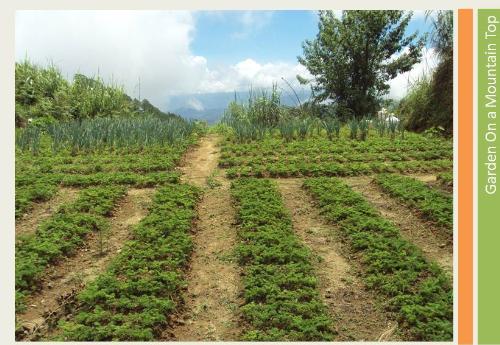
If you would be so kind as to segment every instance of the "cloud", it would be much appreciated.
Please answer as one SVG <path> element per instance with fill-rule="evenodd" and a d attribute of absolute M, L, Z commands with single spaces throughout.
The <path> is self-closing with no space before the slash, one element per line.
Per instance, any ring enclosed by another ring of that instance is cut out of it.
<path fill-rule="evenodd" d="M 429 74 L 436 66 L 438 61 L 437 54 L 433 48 L 423 48 L 422 59 L 420 63 L 415 64 L 411 70 L 407 72 L 401 74 L 396 77 L 389 82 L 390 87 L 390 91 L 388 97 L 395 99 L 400 99 L 405 96 L 408 90 L 408 86 L 418 78 L 425 74 Z"/>
<path fill-rule="evenodd" d="M 238 39 L 245 38 L 267 26 L 271 21 L 273 15 L 273 11 L 242 11 L 237 18 L 237 19 L 241 27 L 239 31 L 232 33 L 231 37 Z"/>
<path fill-rule="evenodd" d="M 196 12 L 171 11 L 17 11 L 16 16 L 16 60 L 22 60 L 26 56 L 35 63 L 44 64 L 52 61 L 69 79 L 78 72 L 91 76 L 99 74 L 104 80 L 122 84 L 130 96 L 138 98 L 140 78 L 140 95 L 161 108 L 165 108 L 171 95 L 219 92 L 246 91 L 250 88 L 267 88 L 277 82 L 284 90 L 288 88 L 282 80 L 284 78 L 298 88 L 295 78 L 297 74 L 307 78 L 312 78 L 305 67 L 297 63 L 278 61 L 258 61 L 251 56 L 231 64 L 212 67 L 206 57 L 193 54 L 190 48 L 196 26 Z M 256 11 L 237 12 L 237 18 L 243 31 L 248 30 L 258 30 L 268 25 L 272 18 L 272 12 Z M 434 53 L 429 50 L 424 61 L 414 67 L 412 71 L 398 77 L 391 82 L 391 97 L 401 97 L 406 91 L 408 77 L 412 79 L 424 70 Z M 192 106 L 199 109 L 204 106 L 193 98 Z M 212 12 L 214 18 L 228 14 L 218 12 Z"/>
<path fill-rule="evenodd" d="M 140 77 L 141 96 L 149 99 L 156 104 L 162 104 L 170 93 L 185 92 L 197 87 L 200 75 L 206 73 L 206 58 L 192 55 L 190 49 L 195 23 L 191 12 L 141 11 L 19 11 L 16 15 L 16 59 L 21 60 L 26 56 L 34 62 L 44 64 L 51 61 L 60 68 L 65 75 L 71 78 L 77 71 L 90 76 L 99 73 L 106 81 L 112 80 L 123 85 L 131 96 L 138 96 L 138 85 Z"/>
<path fill-rule="evenodd" d="M 253 88 L 267 88 L 271 87 L 273 83 L 283 84 L 282 77 L 293 84 L 296 80 L 296 75 L 299 74 L 304 77 L 308 78 L 312 77 L 305 67 L 299 64 L 294 64 L 283 62 L 278 62 L 260 63 L 250 58 L 248 58 L 233 65 L 215 70 L 209 71 L 199 86 L 199 92 L 220 92 L 243 91 Z"/>

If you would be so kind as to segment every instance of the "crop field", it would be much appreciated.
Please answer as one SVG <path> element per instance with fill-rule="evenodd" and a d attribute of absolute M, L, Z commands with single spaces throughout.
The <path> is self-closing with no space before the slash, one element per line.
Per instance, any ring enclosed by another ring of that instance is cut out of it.
<path fill-rule="evenodd" d="M 15 306 L 15 329 L 11 332 L 17 341 L 199 341 L 452 342 L 454 338 L 454 222 L 453 79 L 454 11 L 435 10 L 416 13 L 407 10 L 277 11 L 223 11 L 215 16 L 199 11 L 102 11 L 64 12 L 24 11 L 16 14 L 15 108 L 12 115 L 15 125 L 15 215 L 15 291 L 11 292 Z M 301 55 L 287 56 L 301 47 Z M 133 35 L 123 28 L 134 27 Z M 49 61 L 61 61 L 60 68 Z"/>
<path fill-rule="evenodd" d="M 16 14 L 15 110 L 15 215 L 15 290 L 13 294 L 16 341 L 199 341 L 452 342 L 454 338 L 454 220 L 453 81 L 454 11 L 439 10 L 425 11 L 425 16 L 402 10 L 321 10 L 317 12 L 276 10 L 272 12 L 232 11 L 214 14 L 167 11 L 90 11 L 50 14 L 44 10 Z M 302 40 L 300 56 L 285 57 Z M 62 61 L 60 67 L 40 61 Z M 31 47 L 34 39 L 48 44 Z M 124 27 L 134 27 L 134 35 L 129 35 Z M 55 48 L 64 43 L 71 52 Z M 94 71 L 93 77 L 75 71 Z M 429 51 L 433 61 L 427 65 Z"/>
<path fill-rule="evenodd" d="M 120 123 L 90 121 L 79 126 L 89 133 L 82 138 L 70 125 L 43 131 L 19 130 L 16 153 L 16 339 L 86 341 L 127 340 L 264 340 L 319 341 L 344 340 L 449 341 L 453 338 L 452 251 L 453 214 L 452 201 L 452 141 L 408 132 L 402 137 L 379 136 L 372 129 L 364 140 L 353 139 L 345 126 L 332 138 L 323 130 L 290 140 L 270 131 L 263 138 L 241 142 L 232 130 L 210 131 L 185 122 L 174 131 L 171 123 Z M 131 133 L 129 141 L 120 137 L 120 125 Z M 168 131 L 160 126 L 169 127 L 169 140 L 158 140 Z"/>

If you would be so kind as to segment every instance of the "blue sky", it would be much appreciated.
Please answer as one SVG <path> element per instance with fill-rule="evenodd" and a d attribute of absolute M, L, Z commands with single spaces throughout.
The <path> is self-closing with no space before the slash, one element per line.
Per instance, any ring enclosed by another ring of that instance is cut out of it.
<path fill-rule="evenodd" d="M 16 16 L 16 60 L 21 60 L 28 56 L 31 61 L 40 64 L 55 63 L 69 80 L 76 72 L 92 76 L 98 73 L 103 79 L 123 85 L 131 97 L 138 97 L 139 79 L 141 95 L 163 109 L 167 108 L 171 99 L 176 96 L 241 91 L 246 91 L 250 88 L 270 87 L 274 83 L 283 83 L 282 78 L 296 84 L 296 74 L 311 78 L 306 68 L 298 63 L 297 56 L 302 54 L 302 44 L 305 39 L 313 39 L 317 32 L 318 13 L 313 11 L 83 11 L 17 11 Z M 400 98 L 405 94 L 409 81 L 433 64 L 426 62 L 415 65 L 412 71 L 399 76 L 390 82 L 392 98 Z M 424 14 L 420 11 L 408 26 L 408 33 L 418 29 L 423 32 L 430 30 L 430 24 L 424 20 Z M 189 105 L 198 109 L 205 108 L 200 100 L 193 96 Z M 431 49 L 425 49 L 425 61 L 431 61 L 435 55 Z"/>
<path fill-rule="evenodd" d="M 318 31 L 318 18 L 317 11 L 255 11 L 251 13 L 239 11 L 220 11 L 218 12 L 199 12 L 195 13 L 196 26 L 191 47 L 194 54 L 206 57 L 210 66 L 233 64 L 250 57 L 255 60 L 264 62 L 271 61 L 280 61 L 293 63 L 297 61 L 296 57 L 302 54 L 302 42 L 306 39 L 313 39 Z M 422 12 L 417 12 L 413 17 L 407 29 L 407 33 L 412 33 L 416 31 L 425 32 L 430 30 L 430 22 L 426 21 Z"/>

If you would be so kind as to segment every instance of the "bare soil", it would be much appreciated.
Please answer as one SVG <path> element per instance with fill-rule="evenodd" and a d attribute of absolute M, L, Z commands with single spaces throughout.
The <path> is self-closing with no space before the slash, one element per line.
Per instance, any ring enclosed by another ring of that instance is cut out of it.
<path fill-rule="evenodd" d="M 427 183 L 435 182 L 437 179 L 436 175 L 424 174 L 407 174 L 407 176 L 409 176 L 422 182 Z"/>
<path fill-rule="evenodd" d="M 15 231 L 16 237 L 22 235 L 31 235 L 35 232 L 39 224 L 48 218 L 57 211 L 60 206 L 66 204 L 73 202 L 76 198 L 79 190 L 74 188 L 60 188 L 56 195 L 50 200 L 38 203 L 34 203 L 33 208 L 19 219 L 16 220 Z"/>
<path fill-rule="evenodd" d="M 237 240 L 234 227 L 235 215 L 232 205 L 229 189 L 230 183 L 217 168 L 219 153 L 216 136 L 209 136 L 202 139 L 198 147 L 187 153 L 184 166 L 180 169 L 184 172 L 183 181 L 205 188 L 205 193 L 197 208 L 198 216 L 193 237 L 194 247 L 187 276 L 188 286 L 184 297 L 185 303 L 183 310 L 176 316 L 170 328 L 164 331 L 163 338 L 184 341 L 226 341 L 237 340 L 241 332 L 239 325 L 240 317 L 238 308 L 242 301 L 240 295 L 242 288 L 240 278 L 240 271 L 232 253 Z"/>
<path fill-rule="evenodd" d="M 110 219 L 111 225 L 109 231 L 102 236 L 93 232 L 88 236 L 85 243 L 85 247 L 81 248 L 73 255 L 48 268 L 40 291 L 31 295 L 28 299 L 26 304 L 29 308 L 24 312 L 16 315 L 18 322 L 24 326 L 26 336 L 23 340 L 34 340 L 44 335 L 49 331 L 48 323 L 52 323 L 65 314 L 64 304 L 72 299 L 78 291 L 82 290 L 88 282 L 93 280 L 104 271 L 113 257 L 120 252 L 126 240 L 130 238 L 131 227 L 139 222 L 147 213 L 154 189 L 131 189 L 117 207 L 115 212 Z"/>
<path fill-rule="evenodd" d="M 302 183 L 300 179 L 276 179 L 286 206 L 291 212 L 294 230 L 315 256 L 314 264 L 319 282 L 319 289 L 322 297 L 329 310 L 334 322 L 334 327 L 338 333 L 336 341 L 345 341 L 354 340 L 358 341 L 399 340 L 397 332 L 397 323 L 377 305 L 376 298 L 367 289 L 357 273 L 359 266 L 349 256 L 347 248 L 343 248 L 339 233 L 340 229 L 322 219 L 310 196 L 301 187 Z"/>
<path fill-rule="evenodd" d="M 182 173 L 181 181 L 196 185 L 196 186 L 201 187 L 206 186 L 206 180 L 218 165 L 219 153 L 219 148 L 217 147 L 218 137 L 214 135 L 209 135 L 201 139 L 198 145 L 190 149 L 183 158 L 180 169 Z"/>
<path fill-rule="evenodd" d="M 437 263 L 437 264 L 451 275 L 453 271 L 453 247 L 452 238 L 441 229 L 419 217 L 416 211 L 412 210 L 401 202 L 382 191 L 380 187 L 374 182 L 372 177 L 366 176 L 358 177 L 344 178 L 344 181 L 354 190 L 360 193 L 379 211 L 382 216 L 395 224 L 401 231 L 401 235 L 407 240 L 413 243 L 420 248 L 426 258 Z"/>

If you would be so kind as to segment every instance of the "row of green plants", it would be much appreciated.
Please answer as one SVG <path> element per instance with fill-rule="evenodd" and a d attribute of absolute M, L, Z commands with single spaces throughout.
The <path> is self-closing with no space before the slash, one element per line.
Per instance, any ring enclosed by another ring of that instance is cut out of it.
<path fill-rule="evenodd" d="M 81 152 L 93 152 L 105 149 L 125 149 L 129 148 L 142 149 L 151 146 L 159 146 L 172 145 L 188 141 L 198 128 L 195 121 L 186 121 L 177 117 L 161 118 L 150 116 L 144 117 L 103 117 L 63 122 L 55 122 L 44 127 L 30 126 L 16 131 L 16 147 L 23 151 L 28 151 L 36 155 L 40 153 L 43 147 L 43 137 L 47 136 L 52 153 L 68 150 L 73 154 Z"/>
<path fill-rule="evenodd" d="M 391 195 L 396 197 L 421 212 L 423 216 L 444 228 L 451 234 L 453 230 L 453 200 L 451 196 L 429 186 L 423 182 L 407 176 L 391 174 L 381 174 L 374 179 L 382 188 L 385 191 Z"/>
<path fill-rule="evenodd" d="M 311 253 L 300 241 L 293 232 L 291 218 L 285 207 L 275 184 L 269 180 L 248 178 L 232 181 L 231 192 L 237 203 L 238 236 L 241 241 L 236 250 L 238 259 L 244 270 L 243 278 L 245 303 L 241 308 L 246 325 L 246 329 L 242 339 L 249 341 L 330 341 L 333 337 L 332 322 L 320 297 L 317 288 L 318 284 L 311 263 Z"/>
<path fill-rule="evenodd" d="M 393 140 L 397 138 L 404 140 L 406 137 L 406 131 L 402 121 L 396 122 L 367 118 L 358 119 L 354 118 L 350 119 L 347 123 L 343 123 L 336 117 L 330 117 L 323 119 L 310 116 L 302 117 L 296 117 L 288 116 L 280 119 L 275 125 L 271 126 L 260 123 L 254 123 L 247 119 L 222 118 L 222 124 L 230 128 L 228 139 L 236 143 L 248 143 L 275 137 L 281 138 L 285 142 L 290 142 L 296 140 L 305 140 L 308 138 L 326 138 L 330 141 L 336 141 L 342 139 L 341 132 L 348 133 L 347 138 L 354 140 L 365 141 L 370 137 L 386 137 Z"/>
<path fill-rule="evenodd" d="M 436 138 L 429 138 L 419 134 L 409 133 L 405 140 L 398 140 L 392 141 L 386 138 L 370 138 L 366 141 L 358 141 L 352 142 L 348 140 L 340 140 L 333 143 L 323 138 L 308 139 L 300 142 L 290 142 L 286 143 L 276 138 L 270 138 L 260 142 L 247 143 L 243 144 L 236 144 L 228 140 L 222 142 L 221 153 L 221 159 L 236 156 L 296 156 L 300 155 L 307 156 L 314 156 L 322 154 L 339 154 L 362 153 L 371 154 L 392 152 L 414 154 L 414 152 L 422 152 L 447 150 L 452 155 L 453 143 L 448 140 L 444 140 Z"/>
<path fill-rule="evenodd" d="M 16 240 L 16 247 L 15 251 L 16 261 L 15 283 L 16 287 L 16 311 L 24 309 L 24 297 L 38 288 L 46 266 L 59 260 L 65 255 L 69 255 L 77 248 L 83 244 L 87 235 L 92 232 L 98 232 L 102 234 L 107 228 L 109 224 L 105 217 L 110 215 L 117 201 L 126 194 L 126 188 L 109 185 L 105 187 L 94 187 L 82 190 L 77 198 L 73 203 L 61 206 L 57 212 L 39 226 L 34 234 L 23 236 Z"/>
<path fill-rule="evenodd" d="M 149 148 L 141 152 L 134 152 L 132 153 L 121 150 L 117 152 L 103 152 L 87 154 L 71 155 L 67 152 L 62 152 L 56 155 L 52 155 L 46 152 L 42 155 L 36 156 L 27 153 L 16 152 L 16 186 L 18 180 L 23 180 L 26 175 L 42 176 L 55 173 L 60 174 L 83 174 L 125 172 L 141 172 L 146 173 L 166 171 L 171 171 L 178 162 L 183 153 L 188 146 L 187 143 L 185 145 L 173 146 L 167 146 L 159 148 Z"/>
<path fill-rule="evenodd" d="M 71 156 L 70 152 L 60 152 L 53 154 L 48 150 L 41 155 L 35 156 L 25 152 L 16 151 L 16 169 L 19 165 L 24 168 L 31 166 L 41 167 L 48 167 L 54 165 L 81 164 L 97 165 L 106 164 L 121 164 L 125 163 L 138 164 L 153 162 L 164 159 L 170 159 L 176 161 L 181 157 L 185 149 L 194 142 L 194 140 L 176 145 L 172 145 L 159 147 L 148 147 L 140 150 L 131 148 L 127 149 L 107 150 L 103 148 L 101 151 L 94 153 L 83 153 Z"/>
<path fill-rule="evenodd" d="M 442 185 L 448 187 L 453 187 L 453 172 L 443 172 L 438 174 L 437 175 L 437 181 Z"/>
<path fill-rule="evenodd" d="M 180 294 L 186 284 L 183 272 L 188 262 L 192 248 L 192 241 L 189 233 L 195 213 L 195 206 L 200 195 L 200 191 L 194 187 L 182 184 L 180 185 L 167 185 L 159 189 L 155 195 L 148 214 L 133 230 L 132 239 L 127 242 L 119 254 L 115 257 L 105 273 L 101 274 L 78 295 L 76 305 L 77 311 L 70 321 L 61 321 L 59 325 L 60 332 L 56 340 L 87 341 L 147 341 L 158 339 L 176 308 L 181 302 Z"/>
<path fill-rule="evenodd" d="M 331 141 L 340 138 L 341 127 L 345 127 L 349 132 L 348 139 L 365 141 L 370 134 L 370 130 L 380 137 L 389 136 L 392 140 L 398 135 L 401 139 L 405 139 L 405 127 L 403 121 L 387 121 L 372 117 L 352 117 L 347 121 L 342 121 L 334 114 L 334 107 L 330 105 L 327 115 L 317 111 L 321 107 L 315 106 L 310 102 L 302 103 L 290 84 L 286 82 L 294 92 L 298 102 L 296 107 L 282 106 L 281 101 L 281 95 L 275 83 L 270 91 L 255 92 L 251 89 L 247 103 L 240 103 L 236 100 L 230 103 L 224 113 L 220 123 L 223 128 L 219 128 L 226 133 L 233 142 L 244 143 L 262 140 L 269 137 L 278 137 L 287 142 L 298 140 L 304 140 L 310 137 L 325 137 Z"/>
<path fill-rule="evenodd" d="M 453 165 L 453 161 L 445 159 L 439 159 L 435 160 L 419 161 L 415 160 L 405 161 L 381 162 L 377 161 L 367 162 L 340 163 L 334 162 L 314 163 L 304 162 L 290 163 L 283 161 L 264 164 L 259 164 L 236 166 L 226 169 L 226 175 L 228 178 L 247 177 L 290 177 L 313 176 L 350 176 L 363 175 L 377 173 L 405 173 L 432 172 L 445 170 L 449 170 Z"/>
<path fill-rule="evenodd" d="M 177 160 L 174 157 L 164 156 L 152 158 L 148 157 L 144 157 L 136 162 L 126 160 L 118 159 L 111 163 L 97 163 L 93 164 L 85 163 L 53 164 L 46 163 L 37 167 L 40 173 L 53 173 L 76 174 L 91 174 L 101 172 L 111 173 L 114 172 L 139 172 L 144 173 L 166 171 L 170 171 L 175 168 Z"/>
<path fill-rule="evenodd" d="M 169 183 L 175 183 L 179 182 L 180 176 L 180 172 L 170 172 L 152 172 L 147 174 L 131 172 L 113 172 L 109 173 L 105 172 L 85 175 L 74 174 L 54 173 L 41 175 L 21 175 L 16 178 L 16 188 L 44 183 L 55 184 L 65 187 L 84 187 L 95 186 L 118 185 L 127 185 L 141 188 L 148 187 L 153 187 Z"/>
<path fill-rule="evenodd" d="M 364 152 L 349 151 L 342 153 L 323 153 L 312 156 L 307 156 L 298 154 L 294 155 L 278 156 L 280 155 L 266 156 L 257 155 L 253 156 L 226 156 L 219 160 L 219 166 L 224 168 L 243 165 L 248 166 L 281 162 L 289 164 L 296 164 L 302 162 L 312 163 L 314 162 L 318 163 L 335 162 L 343 163 L 356 162 L 368 162 L 377 161 L 381 162 L 400 161 L 423 160 L 446 159 L 452 159 L 452 153 L 447 149 L 441 149 L 437 148 L 433 150 L 409 152 L 404 153 L 387 151 L 387 152 L 368 153 Z"/>
<path fill-rule="evenodd" d="M 74 187 L 84 187 L 113 184 L 140 187 L 152 187 L 169 183 L 175 183 L 179 181 L 180 173 L 173 170 L 187 146 L 187 143 L 179 146 L 166 146 L 159 148 L 149 148 L 144 150 L 143 154 L 135 153 L 120 154 L 107 152 L 87 154 L 71 155 L 67 152 L 62 152 L 53 156 L 47 153 L 39 156 L 33 156 L 29 153 L 16 152 L 16 183 L 15 210 L 17 219 L 30 210 L 35 203 L 50 200 L 56 193 L 59 186 Z"/>
<path fill-rule="evenodd" d="M 317 201 L 322 215 L 331 222 L 339 226 L 343 237 L 353 252 L 353 257 L 358 257 L 361 263 L 362 275 L 367 286 L 375 291 L 384 307 L 395 315 L 402 330 L 406 331 L 405 337 L 409 340 L 418 341 L 453 341 L 453 292 L 450 277 L 440 269 L 436 263 L 427 261 L 419 248 L 402 238 L 400 231 L 394 224 L 384 219 L 375 208 L 366 201 L 361 194 L 355 192 L 338 178 L 315 178 L 304 181 L 304 187 Z"/>
<path fill-rule="evenodd" d="M 55 196 L 58 190 L 58 186 L 54 183 L 47 183 L 44 181 L 35 181 L 34 183 L 26 185 L 16 189 L 15 194 L 15 218 L 18 219 L 27 212 L 32 209 L 33 205 L 36 203 L 42 202 L 50 200 L 54 196 Z"/>

